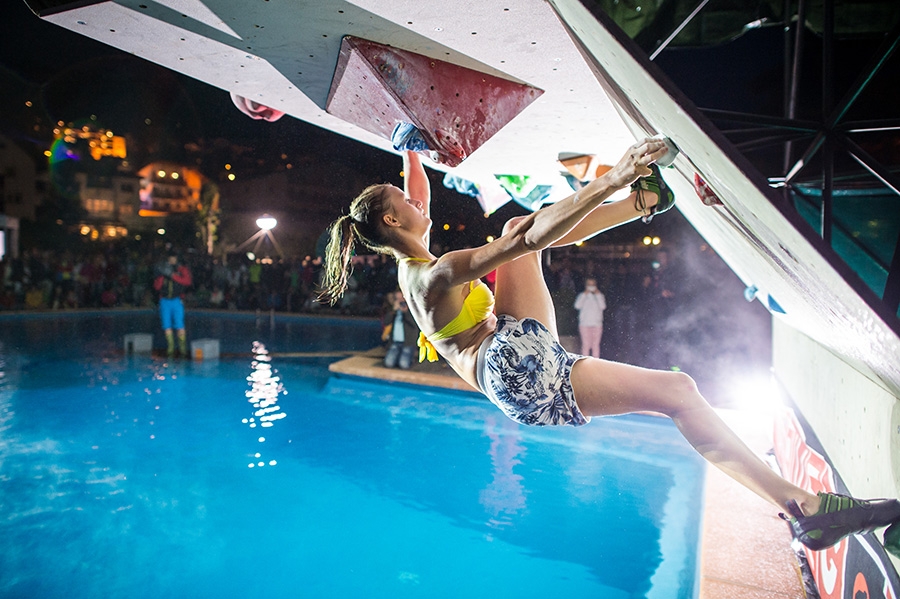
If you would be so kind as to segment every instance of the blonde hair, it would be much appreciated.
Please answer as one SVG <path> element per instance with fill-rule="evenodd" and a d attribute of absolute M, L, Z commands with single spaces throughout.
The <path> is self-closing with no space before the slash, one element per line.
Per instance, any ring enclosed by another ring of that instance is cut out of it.
<path fill-rule="evenodd" d="M 331 224 L 328 230 L 329 240 L 326 250 L 323 279 L 317 301 L 324 303 L 335 304 L 345 292 L 352 269 L 351 261 L 356 243 L 360 242 L 371 250 L 383 254 L 391 254 L 390 239 L 382 217 L 392 210 L 389 195 L 385 192 L 389 184 L 378 184 L 367 187 L 352 201 L 348 215 L 343 215 Z"/>

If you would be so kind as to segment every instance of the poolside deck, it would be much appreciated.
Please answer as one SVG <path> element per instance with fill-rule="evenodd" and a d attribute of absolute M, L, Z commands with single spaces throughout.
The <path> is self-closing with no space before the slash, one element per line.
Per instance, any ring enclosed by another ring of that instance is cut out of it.
<path fill-rule="evenodd" d="M 442 360 L 438 362 L 417 364 L 411 370 L 403 370 L 398 368 L 390 369 L 383 366 L 385 351 L 383 347 L 376 347 L 369 351 L 356 354 L 345 359 L 331 364 L 329 370 L 337 373 L 362 377 L 463 391 L 478 392 L 463 380 Z"/>
<path fill-rule="evenodd" d="M 703 528 L 701 546 L 700 599 L 801 599 L 805 597 L 799 567 L 790 545 L 791 538 L 787 528 L 769 504 L 733 481 L 713 467 L 708 467 L 705 487 Z M 411 370 L 389 369 L 382 365 L 384 348 L 376 348 L 333 363 L 328 367 L 334 373 L 464 391 L 474 391 L 471 386 L 457 376 L 443 361 L 433 364 L 417 364 Z M 772 419 L 764 413 L 752 411 L 718 410 L 723 418 L 754 451 L 761 455 L 771 448 Z"/>

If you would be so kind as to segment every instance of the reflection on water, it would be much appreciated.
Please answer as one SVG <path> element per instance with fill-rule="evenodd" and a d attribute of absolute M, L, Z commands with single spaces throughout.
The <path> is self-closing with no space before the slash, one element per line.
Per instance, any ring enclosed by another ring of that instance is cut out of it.
<path fill-rule="evenodd" d="M 491 458 L 493 481 L 479 494 L 479 500 L 490 517 L 486 524 L 493 529 L 512 524 L 511 516 L 526 508 L 526 494 L 522 483 L 523 477 L 513 472 L 514 467 L 521 464 L 520 455 L 524 457 L 525 447 L 519 443 L 518 424 L 505 418 L 500 419 L 495 416 L 488 416 L 485 420 L 485 434 L 491 442 L 488 454 Z"/>
<path fill-rule="evenodd" d="M 280 395 L 287 395 L 276 369 L 272 368 L 270 355 L 264 344 L 254 340 L 252 347 L 253 359 L 251 363 L 251 373 L 247 378 L 251 388 L 245 393 L 248 402 L 252 404 L 254 411 L 252 417 L 242 419 L 242 423 L 248 424 L 250 428 L 271 428 L 275 422 L 286 417 L 286 413 L 277 404 Z M 248 463 L 249 468 L 277 465 L 276 459 L 263 460 L 262 451 L 257 451 L 251 456 L 257 461 Z M 258 443 L 262 444 L 266 440 L 264 436 L 259 436 Z"/>

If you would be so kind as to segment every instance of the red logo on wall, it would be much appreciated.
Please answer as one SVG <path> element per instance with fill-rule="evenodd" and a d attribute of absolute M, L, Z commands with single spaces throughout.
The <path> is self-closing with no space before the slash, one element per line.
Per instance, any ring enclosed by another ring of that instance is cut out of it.
<path fill-rule="evenodd" d="M 878 557 L 868 539 L 850 536 L 832 547 L 822 551 L 814 551 L 804 548 L 812 572 L 822 599 L 897 599 L 894 590 L 897 578 L 889 560 Z M 807 444 L 804 430 L 792 409 L 784 408 L 775 420 L 775 453 L 784 477 L 798 486 L 814 493 L 820 491 L 835 492 L 836 488 L 834 472 L 825 458 Z"/>

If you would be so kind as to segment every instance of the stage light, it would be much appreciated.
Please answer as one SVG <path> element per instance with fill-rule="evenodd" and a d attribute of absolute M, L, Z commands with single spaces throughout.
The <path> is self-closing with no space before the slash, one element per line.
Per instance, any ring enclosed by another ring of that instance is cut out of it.
<path fill-rule="evenodd" d="M 260 251 L 263 244 L 267 242 L 272 244 L 278 255 L 283 257 L 284 253 L 275 238 L 271 230 L 277 225 L 277 220 L 269 214 L 264 214 L 255 221 L 259 230 L 235 249 L 236 253 L 242 251 L 255 242 L 254 247 L 247 252 L 247 258 L 255 262 L 258 256 L 268 256 Z"/>
<path fill-rule="evenodd" d="M 265 214 L 257 219 L 256 222 L 257 226 L 264 231 L 268 231 L 274 228 L 277 224 L 277 220 L 273 217 L 267 214 Z"/>

